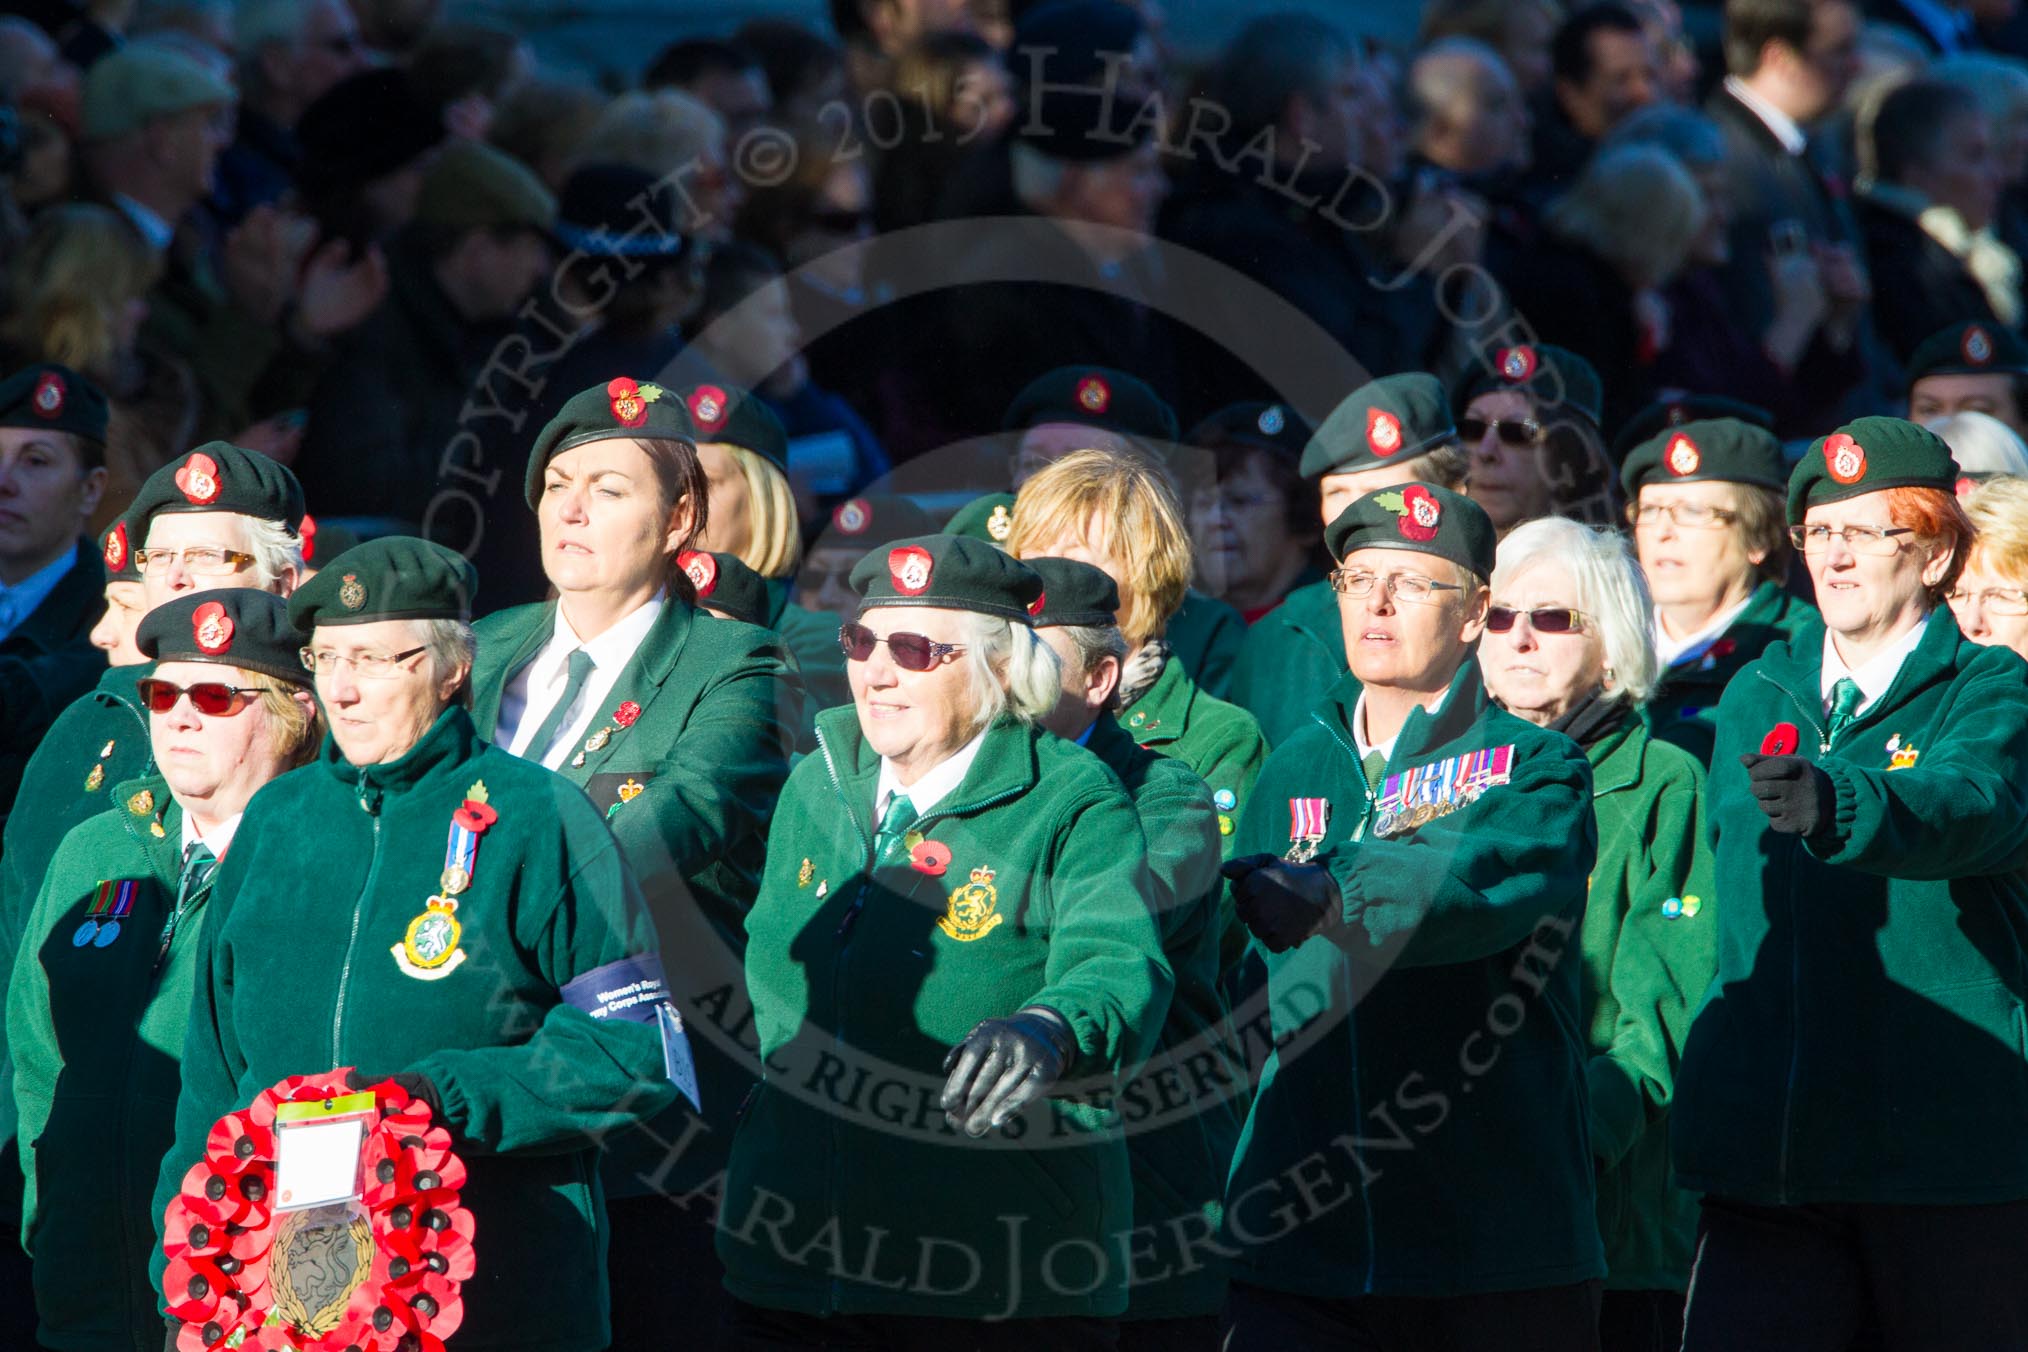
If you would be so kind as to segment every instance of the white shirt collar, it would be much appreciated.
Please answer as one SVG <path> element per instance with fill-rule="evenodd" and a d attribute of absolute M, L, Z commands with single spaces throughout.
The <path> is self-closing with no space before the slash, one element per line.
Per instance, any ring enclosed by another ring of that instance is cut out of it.
<path fill-rule="evenodd" d="M 554 655 L 559 672 L 564 670 L 569 652 L 581 647 L 591 656 L 595 669 L 602 670 L 630 659 L 655 623 L 666 601 L 666 590 L 661 590 L 635 610 L 615 623 L 595 639 L 582 641 L 571 626 L 562 604 L 558 605 L 554 618 L 552 639 L 544 657 Z"/>
<path fill-rule="evenodd" d="M 666 602 L 666 590 L 658 593 L 591 641 L 580 640 L 559 603 L 553 620 L 552 633 L 537 656 L 507 682 L 496 732 L 500 746 L 519 756 L 529 757 L 531 750 L 526 744 L 545 721 L 567 686 L 569 654 L 581 648 L 592 658 L 593 669 L 542 763 L 557 769 L 575 754 L 576 746 L 598 718 L 622 671 L 655 624 Z"/>
<path fill-rule="evenodd" d="M 874 819 L 876 826 L 885 814 L 891 795 L 899 791 L 907 796 L 918 817 L 925 815 L 960 785 L 981 748 L 986 732 L 983 728 L 966 745 L 921 775 L 912 786 L 903 787 L 890 760 L 882 756 L 876 791 Z"/>
<path fill-rule="evenodd" d="M 1759 118 L 1790 155 L 1802 155 L 1807 145 L 1807 136 L 1796 122 L 1753 89 L 1738 76 L 1726 76 L 1724 88 Z"/>
<path fill-rule="evenodd" d="M 1748 595 L 1738 603 L 1720 612 L 1702 629 L 1680 640 L 1670 638 L 1663 625 L 1659 608 L 1655 610 L 1654 621 L 1656 650 L 1661 663 L 1666 668 L 1698 658 L 1727 631 L 1753 600 L 1753 592 L 1749 591 Z"/>
<path fill-rule="evenodd" d="M 1858 685 L 1864 697 L 1856 712 L 1862 712 L 1887 692 L 1904 661 L 1920 644 L 1932 617 L 1926 617 L 1856 669 L 1848 667 L 1837 651 L 1833 634 L 1827 628 L 1824 640 L 1820 690 L 1827 712 L 1830 706 L 1832 689 L 1839 679 L 1849 677 Z"/>
<path fill-rule="evenodd" d="M 113 203 L 126 215 L 142 236 L 150 249 L 158 253 L 166 251 L 174 240 L 174 226 L 149 207 L 124 194 L 113 194 Z"/>
<path fill-rule="evenodd" d="M 1362 763 L 1369 754 L 1378 751 L 1387 762 L 1392 760 L 1394 748 L 1399 738 L 1399 729 L 1395 736 L 1382 743 L 1376 744 L 1368 741 L 1366 731 L 1366 693 L 1363 688 L 1355 705 L 1352 728 L 1356 748 Z M 1440 707 L 1450 693 L 1451 685 L 1447 685 L 1432 701 L 1425 702 L 1423 708 L 1432 712 Z"/>
<path fill-rule="evenodd" d="M 243 811 L 235 814 L 212 829 L 208 836 L 199 837 L 192 818 L 187 809 L 182 814 L 181 839 L 181 857 L 187 859 L 191 845 L 200 840 L 210 849 L 216 859 L 222 860 L 230 845 L 243 817 Z"/>

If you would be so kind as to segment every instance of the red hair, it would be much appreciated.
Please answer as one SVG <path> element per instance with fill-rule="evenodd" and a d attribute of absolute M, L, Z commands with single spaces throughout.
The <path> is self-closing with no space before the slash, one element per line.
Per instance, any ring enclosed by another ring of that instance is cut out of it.
<path fill-rule="evenodd" d="M 1891 524 L 1912 530 L 1919 542 L 1931 548 L 1932 552 L 1949 549 L 1952 562 L 1940 582 L 1929 590 L 1933 599 L 1940 599 L 1950 592 L 1963 568 L 1976 531 L 1953 491 L 1939 488 L 1904 486 L 1885 490 L 1887 515 Z"/>

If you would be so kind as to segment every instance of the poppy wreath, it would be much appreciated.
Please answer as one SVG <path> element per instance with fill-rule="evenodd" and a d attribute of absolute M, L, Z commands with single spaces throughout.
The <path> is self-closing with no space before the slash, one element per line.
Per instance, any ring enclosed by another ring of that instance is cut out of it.
<path fill-rule="evenodd" d="M 176 1344 L 179 1352 L 206 1352 L 220 1348 L 255 1352 L 439 1352 L 462 1321 L 462 1285 L 474 1275 L 474 1219 L 459 1201 L 467 1170 L 426 1105 L 389 1080 L 371 1087 L 377 1104 L 362 1147 L 364 1218 L 336 1243 L 353 1248 L 352 1279 L 322 1310 L 310 1311 L 288 1274 L 291 1250 L 286 1238 L 298 1213 L 275 1214 L 276 1112 L 283 1103 L 320 1101 L 359 1092 L 346 1087 L 348 1067 L 322 1074 L 289 1077 L 257 1096 L 248 1108 L 220 1117 L 164 1215 L 165 1289 L 167 1312 L 182 1323 Z"/>

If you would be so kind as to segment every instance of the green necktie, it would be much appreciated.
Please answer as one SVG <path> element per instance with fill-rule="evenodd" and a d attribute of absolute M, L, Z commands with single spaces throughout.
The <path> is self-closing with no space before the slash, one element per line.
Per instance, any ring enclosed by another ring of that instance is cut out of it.
<path fill-rule="evenodd" d="M 159 968 L 167 956 L 175 934 L 193 896 L 203 889 L 217 865 L 217 859 L 213 851 L 201 841 L 193 841 L 186 851 L 180 877 L 176 901 L 161 933 L 155 967 Z"/>
<path fill-rule="evenodd" d="M 564 725 L 594 667 L 593 661 L 583 648 L 573 650 L 568 656 L 566 686 L 561 696 L 533 737 L 525 746 L 522 754 L 524 758 L 541 764 Z"/>
<path fill-rule="evenodd" d="M 904 835 L 917 819 L 918 815 L 910 799 L 898 790 L 890 798 L 877 830 L 875 842 L 875 858 L 876 866 L 886 863 L 890 853 L 901 841 Z"/>
<path fill-rule="evenodd" d="M 1835 739 L 1843 730 L 1853 722 L 1864 696 L 1859 686 L 1850 677 L 1843 677 L 1835 683 L 1832 690 L 1832 705 L 1829 714 L 1827 740 Z"/>
<path fill-rule="evenodd" d="M 1380 751 L 1371 751 L 1363 758 L 1362 768 L 1370 790 L 1377 792 L 1385 776 L 1386 758 Z"/>

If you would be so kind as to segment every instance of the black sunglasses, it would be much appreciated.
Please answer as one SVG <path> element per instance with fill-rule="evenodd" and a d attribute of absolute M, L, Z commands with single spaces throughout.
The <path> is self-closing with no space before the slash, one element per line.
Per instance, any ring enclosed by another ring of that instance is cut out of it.
<path fill-rule="evenodd" d="M 1489 430 L 1493 431 L 1502 444 L 1513 448 L 1523 449 L 1540 444 L 1544 436 L 1544 427 L 1535 419 L 1487 419 L 1471 416 L 1458 418 L 1457 425 L 1461 440 L 1468 443 L 1480 442 Z"/>
<path fill-rule="evenodd" d="M 156 678 L 138 680 L 136 686 L 143 702 L 151 713 L 165 714 L 173 710 L 181 696 L 188 694 L 193 706 L 200 714 L 211 717 L 233 716 L 242 711 L 261 688 L 234 687 L 218 682 L 206 682 L 184 687 Z"/>
<path fill-rule="evenodd" d="M 894 662 L 903 669 L 916 672 L 927 671 L 950 655 L 963 651 L 963 646 L 937 642 L 919 634 L 895 633 L 883 639 L 875 635 L 869 628 L 857 623 L 845 623 L 839 631 L 840 647 L 850 661 L 861 662 L 869 659 L 876 644 L 885 643 Z"/>
<path fill-rule="evenodd" d="M 1539 633 L 1562 635 L 1582 630 L 1583 614 L 1573 608 L 1539 608 L 1524 612 L 1511 608 L 1494 606 L 1487 611 L 1486 627 L 1490 632 L 1503 633 L 1510 631 L 1521 614 L 1526 614 L 1531 627 Z"/>

